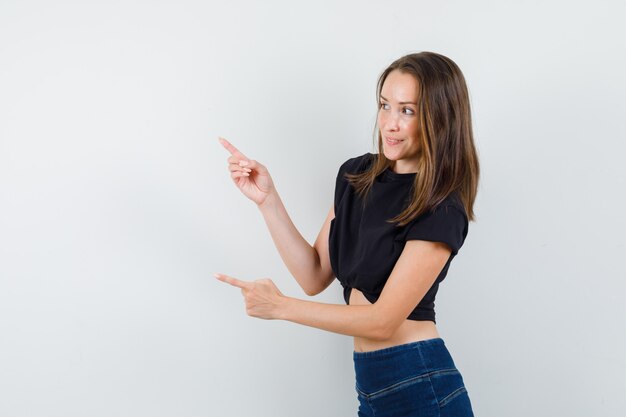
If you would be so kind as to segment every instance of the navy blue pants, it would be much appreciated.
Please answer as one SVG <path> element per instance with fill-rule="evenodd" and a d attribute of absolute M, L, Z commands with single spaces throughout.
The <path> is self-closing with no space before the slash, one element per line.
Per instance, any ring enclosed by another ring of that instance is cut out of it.
<path fill-rule="evenodd" d="M 471 402 L 462 378 L 442 338 L 434 338 L 368 352 L 353 352 L 356 378 L 356 387 L 359 404 L 358 417 L 473 417 Z"/>

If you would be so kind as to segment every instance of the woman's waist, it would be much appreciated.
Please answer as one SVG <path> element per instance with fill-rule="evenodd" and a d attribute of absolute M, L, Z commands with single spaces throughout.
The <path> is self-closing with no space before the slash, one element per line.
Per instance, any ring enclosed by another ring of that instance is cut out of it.
<path fill-rule="evenodd" d="M 435 323 L 431 321 L 419 321 L 407 319 L 399 326 L 391 337 L 383 340 L 373 339 L 362 337 L 354 337 L 354 350 L 357 352 L 367 352 L 396 346 L 409 343 L 430 339 L 439 338 L 440 336 Z"/>
<path fill-rule="evenodd" d="M 354 348 L 356 352 L 363 352 L 376 350 L 428 339 L 440 338 L 435 322 L 428 320 L 420 321 L 407 319 L 398 327 L 391 337 L 384 340 L 373 339 L 362 337 L 354 337 Z M 358 289 L 352 289 L 350 296 L 350 305 L 364 305 L 371 304 Z"/>

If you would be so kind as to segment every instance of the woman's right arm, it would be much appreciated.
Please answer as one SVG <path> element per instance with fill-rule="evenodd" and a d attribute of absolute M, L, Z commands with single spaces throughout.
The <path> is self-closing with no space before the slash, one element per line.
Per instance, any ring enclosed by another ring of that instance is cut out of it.
<path fill-rule="evenodd" d="M 304 239 L 291 220 L 276 190 L 266 167 L 254 160 L 250 160 L 225 139 L 220 138 L 220 143 L 232 154 L 228 159 L 232 180 L 244 195 L 256 203 L 262 214 L 277 249 L 284 263 L 307 295 L 315 295 L 323 291 L 335 278 L 330 264 L 328 243 L 330 223 L 334 216 L 333 204 L 313 247 Z"/>

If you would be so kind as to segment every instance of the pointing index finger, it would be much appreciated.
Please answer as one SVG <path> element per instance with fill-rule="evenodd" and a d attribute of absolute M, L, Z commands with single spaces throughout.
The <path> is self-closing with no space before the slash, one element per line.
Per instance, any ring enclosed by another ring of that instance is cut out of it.
<path fill-rule="evenodd" d="M 214 276 L 219 280 L 223 282 L 225 282 L 231 285 L 242 289 L 246 289 L 250 287 L 251 283 L 234 278 L 227 275 L 222 274 L 214 273 Z"/>
<path fill-rule="evenodd" d="M 241 152 L 228 141 L 224 138 L 222 137 L 218 137 L 221 144 L 234 156 L 241 159 L 248 160 L 248 158 Z"/>

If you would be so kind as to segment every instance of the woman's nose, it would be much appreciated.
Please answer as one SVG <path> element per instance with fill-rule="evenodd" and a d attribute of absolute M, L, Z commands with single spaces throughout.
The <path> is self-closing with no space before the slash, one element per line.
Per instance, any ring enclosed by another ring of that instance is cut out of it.
<path fill-rule="evenodd" d="M 385 123 L 384 128 L 387 130 L 394 131 L 398 130 L 399 125 L 398 121 L 398 117 L 392 113 L 393 114 L 388 114 L 385 119 Z"/>

